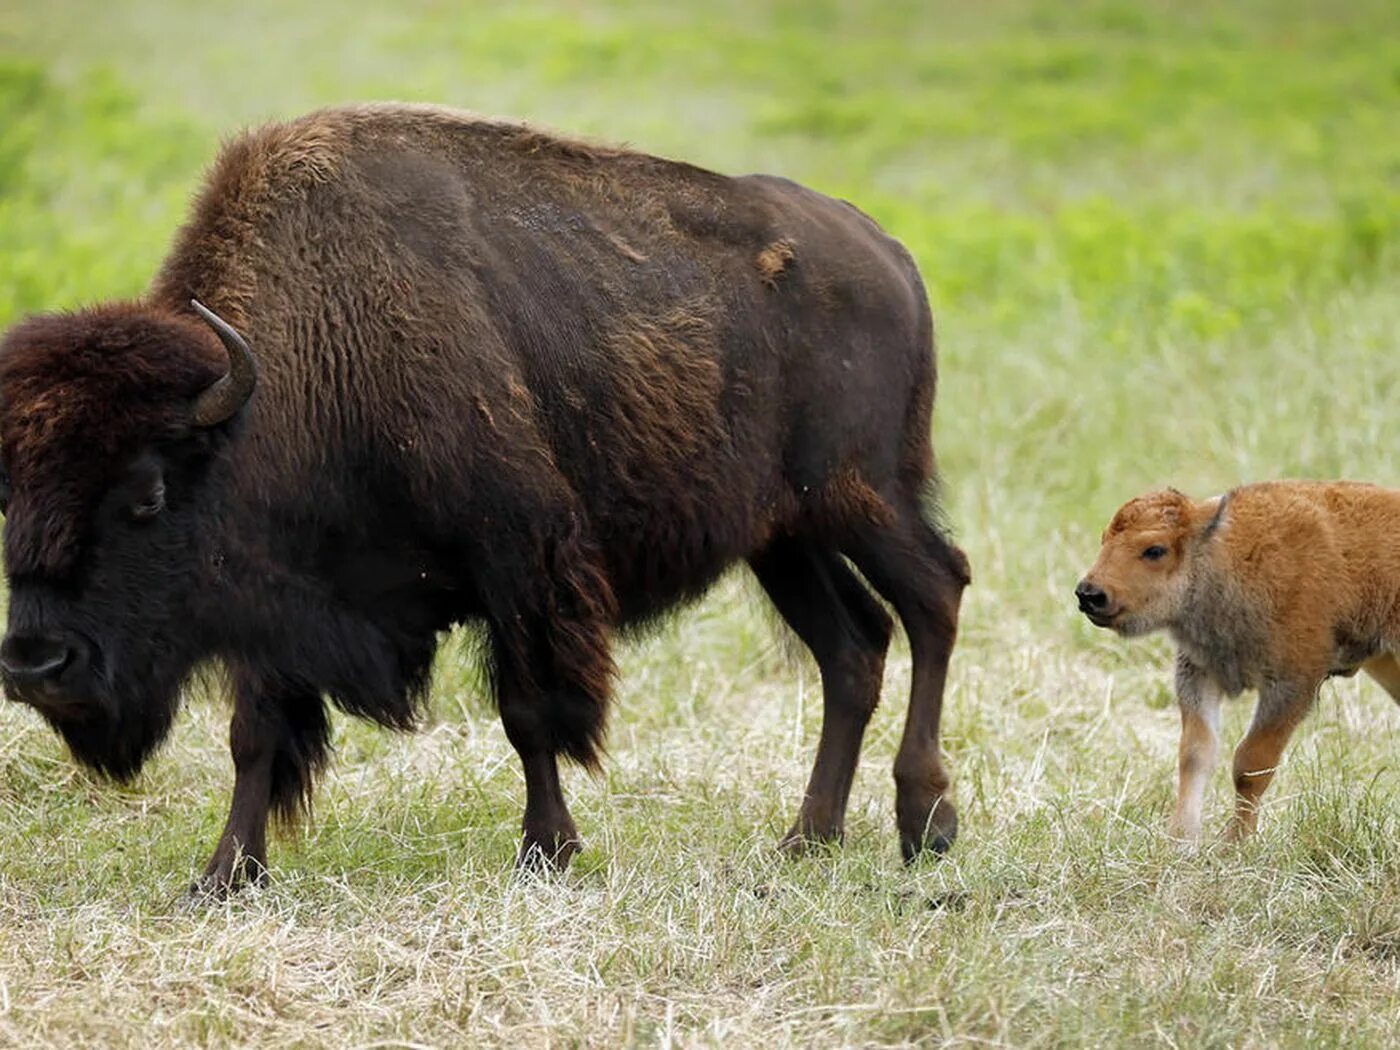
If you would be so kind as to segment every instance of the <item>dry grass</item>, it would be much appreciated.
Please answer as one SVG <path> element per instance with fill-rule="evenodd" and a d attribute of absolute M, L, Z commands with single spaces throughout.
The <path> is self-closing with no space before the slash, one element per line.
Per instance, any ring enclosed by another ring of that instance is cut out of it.
<path fill-rule="evenodd" d="M 1188 855 L 1163 837 L 1177 720 L 1165 705 L 1163 660 L 1128 666 L 1110 643 L 1050 644 L 999 622 L 987 590 L 974 599 L 950 695 L 950 737 L 965 834 L 949 860 L 906 871 L 896 860 L 888 776 L 909 665 L 894 659 L 853 804 L 847 846 L 823 858 L 785 863 L 772 848 L 800 793 L 815 729 L 813 675 L 781 661 L 742 588 L 731 585 L 695 615 L 631 651 L 607 775 L 570 781 L 588 847 L 564 879 L 517 879 L 508 869 L 523 790 L 515 760 L 492 716 L 461 698 L 453 660 L 444 665 L 441 721 L 416 737 L 394 737 L 347 725 L 313 825 L 276 849 L 276 883 L 225 906 L 186 912 L 176 899 L 216 832 L 227 779 L 217 704 L 196 705 L 162 760 L 129 792 L 75 774 L 46 733 L 12 710 L 0 822 L 23 853 L 7 858 L 0 887 L 0 1038 L 27 1045 L 483 1045 L 811 1045 L 983 1041 L 1029 1046 L 1101 1041 L 1247 1046 L 1383 1045 L 1396 1035 L 1400 1005 L 1400 894 L 1397 890 L 1400 714 L 1373 686 L 1336 686 L 1292 753 L 1258 841 L 1242 851 L 1213 846 Z M 1220 777 L 1210 811 L 1218 828 L 1228 812 L 1228 784 Z"/>

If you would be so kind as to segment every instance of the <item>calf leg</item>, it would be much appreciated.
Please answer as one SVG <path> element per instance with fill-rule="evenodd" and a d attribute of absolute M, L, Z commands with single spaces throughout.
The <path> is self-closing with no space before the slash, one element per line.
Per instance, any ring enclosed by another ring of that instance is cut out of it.
<path fill-rule="evenodd" d="M 750 560 L 750 565 L 777 610 L 815 657 L 823 683 L 824 717 L 816 757 L 798 818 L 780 845 L 789 852 L 799 852 L 811 844 L 841 840 L 846 809 L 865 728 L 879 698 L 885 654 L 892 630 L 892 620 L 838 555 L 801 540 L 783 538 Z"/>
<path fill-rule="evenodd" d="M 1177 804 L 1169 825 L 1169 834 L 1193 842 L 1200 839 L 1202 825 L 1202 805 L 1205 788 L 1218 758 L 1221 691 L 1199 668 L 1178 656 L 1175 686 L 1183 725 L 1179 748 Z"/>
<path fill-rule="evenodd" d="M 1227 839 L 1239 841 L 1253 833 L 1257 824 L 1259 800 L 1273 778 L 1288 740 L 1310 707 L 1321 683 L 1321 678 L 1299 682 L 1270 683 L 1262 690 L 1248 732 L 1235 751 L 1233 767 L 1236 796 L 1235 816 L 1227 832 Z"/>
<path fill-rule="evenodd" d="M 1388 692 L 1396 702 L 1400 704 L 1400 663 L 1393 654 L 1383 653 L 1363 663 L 1362 669 Z"/>
<path fill-rule="evenodd" d="M 325 764 L 329 745 L 329 727 L 323 702 L 316 692 L 286 688 L 265 688 L 252 678 L 235 673 L 235 706 L 230 727 L 230 746 L 235 768 L 235 780 L 229 816 L 219 842 L 200 879 L 190 888 L 194 895 L 222 897 L 248 884 L 263 881 L 267 874 L 266 829 L 270 812 L 289 818 L 308 803 L 315 773 Z"/>
<path fill-rule="evenodd" d="M 863 522 L 843 547 L 867 579 L 894 607 L 909 638 L 913 669 L 908 715 L 894 767 L 897 821 L 903 857 L 910 863 L 923 851 L 946 852 L 956 837 L 958 816 L 947 796 L 950 780 L 942 760 L 939 743 L 942 702 L 949 659 L 955 642 L 961 593 L 970 580 L 965 556 L 922 519 L 912 499 L 894 508 L 891 520 Z"/>

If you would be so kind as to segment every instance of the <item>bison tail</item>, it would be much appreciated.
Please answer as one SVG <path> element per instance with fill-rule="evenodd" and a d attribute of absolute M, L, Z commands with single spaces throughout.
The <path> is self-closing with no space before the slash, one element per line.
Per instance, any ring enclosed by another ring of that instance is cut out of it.
<path fill-rule="evenodd" d="M 932 445 L 931 423 L 937 384 L 937 364 L 933 318 L 926 294 L 914 271 L 919 312 L 914 342 L 911 380 L 903 422 L 903 445 L 900 467 L 900 476 L 906 490 L 916 492 L 930 484 L 937 475 Z"/>

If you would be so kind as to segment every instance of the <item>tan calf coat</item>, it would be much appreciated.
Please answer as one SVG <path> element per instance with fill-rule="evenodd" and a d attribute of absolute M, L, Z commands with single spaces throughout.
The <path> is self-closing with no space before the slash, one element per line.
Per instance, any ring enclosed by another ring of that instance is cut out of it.
<path fill-rule="evenodd" d="M 1217 758 L 1220 699 L 1252 688 L 1260 694 L 1251 725 L 1233 758 L 1237 805 L 1229 837 L 1247 836 L 1255 827 L 1259 799 L 1278 767 L 1284 747 L 1326 678 L 1364 670 L 1400 700 L 1400 491 L 1352 482 L 1282 481 L 1243 486 L 1219 497 L 1197 502 L 1174 490 L 1150 493 L 1125 503 L 1104 531 L 1098 559 L 1076 589 L 1081 610 L 1094 623 L 1130 637 L 1165 628 L 1178 643 L 1176 691 L 1182 719 L 1178 798 L 1172 830 L 1188 839 L 1200 837 L 1203 788 Z"/>

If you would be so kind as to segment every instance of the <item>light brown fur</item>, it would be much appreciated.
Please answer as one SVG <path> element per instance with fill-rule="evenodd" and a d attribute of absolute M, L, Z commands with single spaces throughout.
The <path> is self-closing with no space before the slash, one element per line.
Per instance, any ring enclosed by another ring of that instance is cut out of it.
<path fill-rule="evenodd" d="M 756 259 L 756 266 L 764 283 L 770 287 L 776 287 L 778 279 L 795 257 L 795 246 L 789 239 L 782 239 L 772 243 L 760 251 Z"/>
<path fill-rule="evenodd" d="M 1179 644 L 1175 686 L 1182 715 L 1178 799 L 1171 826 L 1174 833 L 1193 840 L 1201 834 L 1201 799 L 1218 750 L 1218 709 L 1221 698 L 1256 688 L 1260 695 L 1250 728 L 1234 754 L 1236 812 L 1227 836 L 1238 839 L 1254 831 L 1260 798 L 1275 773 L 1288 740 L 1327 677 L 1366 671 L 1400 703 L 1400 517 L 1400 491 L 1360 483 L 1285 481 L 1244 486 L 1217 498 L 1197 502 L 1174 490 L 1149 493 L 1123 505 L 1105 530 L 1098 559 L 1077 588 L 1082 610 L 1096 624 L 1132 637 L 1165 628 Z"/>

